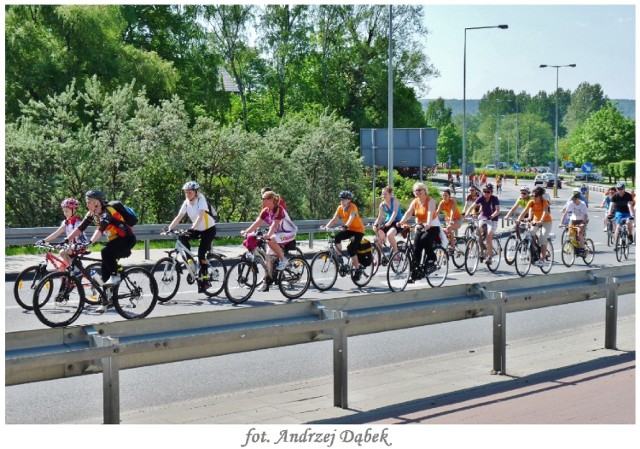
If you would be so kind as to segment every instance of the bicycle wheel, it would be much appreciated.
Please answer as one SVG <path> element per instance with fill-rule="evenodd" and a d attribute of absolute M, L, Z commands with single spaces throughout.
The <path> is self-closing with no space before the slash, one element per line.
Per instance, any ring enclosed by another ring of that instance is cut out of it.
<path fill-rule="evenodd" d="M 467 244 L 466 239 L 462 237 L 455 238 L 456 239 L 452 257 L 452 261 L 455 267 L 459 269 L 463 268 L 465 261 L 465 253 Z"/>
<path fill-rule="evenodd" d="M 547 241 L 547 250 L 546 255 L 543 261 L 542 260 L 543 264 L 540 268 L 541 270 L 544 274 L 548 274 L 550 272 L 553 265 L 554 259 L 554 250 L 553 245 L 551 241 Z"/>
<path fill-rule="evenodd" d="M 593 242 L 591 239 L 587 238 L 585 241 L 585 250 L 582 257 L 585 263 L 585 264 L 589 265 L 593 262 L 595 254 L 595 247 Z"/>
<path fill-rule="evenodd" d="M 338 271 L 338 262 L 331 255 L 328 251 L 323 251 L 314 256 L 311 263 L 311 282 L 313 283 L 314 287 L 321 291 L 327 290 L 333 287 L 337 279 Z"/>
<path fill-rule="evenodd" d="M 527 275 L 530 269 L 532 262 L 531 251 L 530 246 L 530 242 L 526 240 L 522 240 L 518 245 L 516 252 L 515 261 L 515 265 L 516 271 L 519 276 L 523 277 Z"/>
<path fill-rule="evenodd" d="M 371 280 L 374 274 L 374 267 L 372 263 L 366 267 L 361 264 L 358 266 L 363 269 L 361 271 L 360 277 L 356 279 L 356 273 L 353 269 L 351 273 L 351 278 L 355 285 L 359 287 L 363 287 L 367 285 Z"/>
<path fill-rule="evenodd" d="M 286 268 L 284 270 L 280 270 L 278 277 L 279 288 L 282 294 L 289 299 L 296 299 L 302 296 L 307 290 L 309 286 L 311 278 L 310 267 L 304 258 L 297 256 L 295 256 L 290 258 Z"/>
<path fill-rule="evenodd" d="M 399 251 L 393 254 L 390 262 L 387 268 L 387 282 L 390 290 L 396 292 L 403 291 L 407 285 L 410 273 L 410 267 L 411 263 L 409 253 L 405 250 Z"/>
<path fill-rule="evenodd" d="M 121 282 L 113 287 L 113 301 L 115 309 L 120 315 L 126 319 L 142 319 L 149 315 L 155 307 L 158 297 L 157 292 L 158 290 L 156 282 L 152 274 L 147 270 L 141 267 L 132 267 L 124 270 Z"/>
<path fill-rule="evenodd" d="M 616 239 L 615 251 L 616 255 L 616 259 L 621 263 L 624 258 L 625 248 L 627 245 L 626 235 L 623 234 L 623 231 L 619 231 L 618 235 Z"/>
<path fill-rule="evenodd" d="M 374 275 L 376 274 L 380 266 L 383 265 L 383 256 L 384 258 L 383 252 L 381 252 L 379 247 L 377 245 L 374 241 L 372 250 L 373 252 L 372 256 L 373 274 Z"/>
<path fill-rule="evenodd" d="M 165 257 L 158 260 L 152 267 L 151 271 L 158 287 L 158 301 L 163 302 L 169 301 L 171 299 L 175 296 L 180 286 L 181 276 L 177 266 L 178 265 L 178 261 L 170 257 Z"/>
<path fill-rule="evenodd" d="M 428 284 L 432 287 L 440 287 L 445 282 L 448 272 L 448 257 L 447 252 L 442 245 L 436 244 L 434 247 L 434 251 L 436 255 L 436 260 L 433 268 L 428 268 L 426 271 L 426 276 Z"/>
<path fill-rule="evenodd" d="M 465 229 L 464 236 L 466 240 L 470 240 L 476 233 L 476 226 L 472 225 L 470 225 Z"/>
<path fill-rule="evenodd" d="M 479 246 L 478 242 L 474 239 L 469 239 L 465 251 L 465 269 L 469 275 L 473 275 L 476 271 L 478 267 L 480 255 Z"/>
<path fill-rule="evenodd" d="M 624 260 L 628 260 L 630 246 L 628 233 L 627 235 L 626 231 L 623 237 L 623 239 L 624 244 L 623 245 L 623 249 L 622 253 Z"/>
<path fill-rule="evenodd" d="M 209 297 L 212 297 L 220 294 L 224 287 L 224 282 L 226 275 L 226 267 L 221 256 L 217 254 L 209 254 L 207 258 L 208 260 L 208 269 L 207 273 L 209 282 L 211 286 L 204 290 L 204 294 Z"/>
<path fill-rule="evenodd" d="M 102 301 L 101 300 L 100 294 L 97 290 L 91 283 L 87 277 L 83 276 L 81 281 L 85 292 L 85 296 L 84 298 L 85 302 L 91 305 L 100 305 Z M 85 271 L 89 272 L 94 271 L 101 276 L 102 264 L 98 262 L 95 262 L 85 267 Z"/>
<path fill-rule="evenodd" d="M 19 306 L 28 311 L 33 310 L 33 298 L 35 289 L 39 283 L 47 274 L 46 266 L 34 265 L 27 268 L 20 272 L 14 283 L 14 297 Z"/>
<path fill-rule="evenodd" d="M 612 246 L 614 243 L 615 231 L 613 227 L 613 223 L 612 221 L 608 221 L 607 226 L 607 246 Z"/>
<path fill-rule="evenodd" d="M 70 275 L 66 272 L 53 272 L 44 277 L 35 289 L 33 297 L 33 310 L 40 321 L 47 326 L 52 327 L 58 327 L 67 326 L 73 323 L 80 315 L 84 306 L 84 292 L 80 280 Z"/>
<path fill-rule="evenodd" d="M 565 244 L 564 243 L 568 240 L 569 227 L 565 227 L 561 235 L 561 246 Z"/>
<path fill-rule="evenodd" d="M 229 269 L 226 275 L 224 285 L 225 295 L 232 303 L 241 304 L 247 301 L 251 296 L 255 290 L 257 283 L 258 270 L 257 266 L 252 263 L 242 260 Z"/>
<path fill-rule="evenodd" d="M 492 247 L 492 253 L 490 257 L 491 261 L 491 264 L 487 264 L 487 268 L 494 273 L 496 272 L 500 264 L 502 249 L 501 244 L 499 239 L 494 239 Z"/>
<path fill-rule="evenodd" d="M 505 261 L 508 265 L 512 265 L 514 262 L 518 243 L 519 243 L 517 236 L 514 234 L 507 239 L 504 250 L 504 257 Z"/>
<path fill-rule="evenodd" d="M 565 266 L 570 267 L 574 264 L 575 260 L 575 249 L 574 245 L 572 241 L 565 241 L 562 246 L 561 257 L 562 261 Z"/>

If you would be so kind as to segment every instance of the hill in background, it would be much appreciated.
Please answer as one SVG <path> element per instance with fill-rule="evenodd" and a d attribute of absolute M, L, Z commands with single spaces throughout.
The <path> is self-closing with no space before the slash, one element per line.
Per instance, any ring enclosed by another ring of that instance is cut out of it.
<path fill-rule="evenodd" d="M 623 116 L 635 119 L 635 100 L 625 99 L 613 99 L 612 102 L 617 104 L 619 110 Z M 454 116 L 463 114 L 463 100 L 457 99 L 445 99 L 445 107 L 451 107 Z M 480 100 L 467 99 L 467 114 L 473 115 L 477 113 Z M 433 99 L 422 99 L 420 101 L 425 112 L 429 103 Z"/>

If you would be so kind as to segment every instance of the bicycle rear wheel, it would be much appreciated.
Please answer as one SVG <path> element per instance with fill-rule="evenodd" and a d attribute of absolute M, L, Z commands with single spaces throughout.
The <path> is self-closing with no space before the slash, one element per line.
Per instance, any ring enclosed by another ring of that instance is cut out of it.
<path fill-rule="evenodd" d="M 616 258 L 618 262 L 622 262 L 622 260 L 628 257 L 628 243 L 626 234 L 621 230 L 620 230 L 617 237 L 616 242 L 615 250 L 616 254 Z M 626 257 L 624 256 L 626 252 Z"/>
<path fill-rule="evenodd" d="M 547 249 L 546 254 L 544 260 L 542 260 L 543 264 L 540 268 L 544 274 L 548 274 L 551 270 L 554 260 L 554 250 L 552 242 L 549 239 L 547 242 Z"/>
<path fill-rule="evenodd" d="M 34 291 L 33 300 L 33 310 L 40 321 L 47 326 L 52 327 L 58 327 L 67 326 L 75 322 L 82 312 L 84 305 L 84 292 L 80 280 L 70 275 L 66 272 L 53 272 L 43 278 Z"/>
<path fill-rule="evenodd" d="M 127 319 L 142 319 L 149 315 L 155 307 L 157 300 L 157 285 L 155 279 L 149 271 L 141 267 L 132 267 L 124 270 L 121 282 L 113 287 L 113 300 L 116 311 L 123 317 Z"/>
<path fill-rule="evenodd" d="M 593 241 L 590 239 L 586 239 L 585 242 L 585 246 L 584 250 L 585 250 L 582 257 L 585 263 L 585 264 L 589 265 L 593 262 L 595 254 L 595 247 Z"/>
<path fill-rule="evenodd" d="M 33 310 L 33 298 L 35 289 L 39 283 L 47 274 L 46 267 L 39 265 L 34 265 L 27 268 L 20 272 L 14 283 L 14 298 L 19 306 L 28 311 Z"/>
<path fill-rule="evenodd" d="M 465 252 L 465 269 L 469 275 L 473 275 L 476 271 L 479 263 L 480 253 L 479 246 L 478 242 L 474 239 L 468 240 Z"/>
<path fill-rule="evenodd" d="M 224 287 L 226 297 L 233 303 L 237 304 L 241 304 L 247 301 L 251 296 L 255 290 L 257 283 L 258 269 L 256 265 L 246 261 L 240 261 L 228 270 L 225 278 Z"/>
<path fill-rule="evenodd" d="M 218 295 L 223 289 L 227 270 L 225 265 L 221 256 L 217 254 L 209 254 L 207 258 L 208 260 L 208 267 L 207 274 L 210 287 L 204 290 L 204 295 L 211 297 Z"/>
<path fill-rule="evenodd" d="M 562 261 L 565 266 L 570 267 L 574 264 L 575 260 L 575 248 L 573 242 L 569 240 L 564 242 L 562 246 L 561 257 Z"/>
<path fill-rule="evenodd" d="M 437 244 L 433 246 L 436 257 L 435 265 L 431 268 L 426 268 L 426 276 L 428 284 L 432 287 L 438 287 L 442 286 L 446 279 L 448 272 L 448 257 L 447 252 L 442 245 Z"/>
<path fill-rule="evenodd" d="M 387 268 L 387 282 L 390 290 L 396 292 L 403 291 L 406 287 L 410 273 L 410 258 L 407 250 L 396 252 L 392 255 L 391 260 Z"/>
<path fill-rule="evenodd" d="M 311 263 L 311 281 L 316 288 L 321 291 L 327 290 L 333 287 L 337 279 L 338 271 L 338 263 L 331 255 L 328 251 L 323 251 L 314 256 Z"/>
<path fill-rule="evenodd" d="M 455 238 L 456 239 L 452 257 L 452 261 L 455 267 L 459 269 L 463 268 L 465 263 L 465 253 L 467 244 L 466 239 L 462 237 Z"/>
<path fill-rule="evenodd" d="M 514 263 L 518 242 L 517 236 L 514 234 L 507 239 L 504 250 L 504 257 L 505 261 L 508 265 L 512 265 Z"/>
<path fill-rule="evenodd" d="M 309 286 L 311 278 L 311 270 L 308 264 L 304 258 L 297 256 L 295 256 L 290 258 L 286 268 L 284 270 L 280 270 L 278 277 L 279 288 L 282 294 L 289 299 L 296 299 L 302 296 L 307 290 Z"/>
<path fill-rule="evenodd" d="M 515 264 L 516 271 L 519 276 L 523 277 L 527 275 L 530 269 L 532 262 L 531 252 L 530 245 L 530 241 L 524 240 L 519 243 L 516 251 Z"/>
<path fill-rule="evenodd" d="M 373 251 L 372 255 L 373 275 L 375 275 L 380 267 L 381 266 L 383 265 L 383 258 L 385 257 L 383 252 L 381 251 L 376 242 L 374 242 L 373 245 L 372 251 Z"/>
<path fill-rule="evenodd" d="M 180 285 L 181 277 L 178 266 L 178 261 L 170 257 L 165 257 L 158 260 L 153 266 L 151 270 L 153 276 L 156 282 L 158 289 L 158 301 L 163 302 L 169 301 L 171 299 L 176 295 Z"/>
<path fill-rule="evenodd" d="M 100 305 L 102 301 L 101 300 L 100 294 L 87 277 L 83 276 L 81 281 L 85 292 L 84 298 L 85 302 L 91 305 Z M 85 271 L 89 272 L 94 271 L 99 275 L 101 275 L 102 265 L 100 262 L 95 262 L 85 267 Z"/>
<path fill-rule="evenodd" d="M 613 226 L 613 222 L 612 221 L 608 221 L 607 226 L 607 246 L 611 246 L 614 244 L 615 230 Z"/>

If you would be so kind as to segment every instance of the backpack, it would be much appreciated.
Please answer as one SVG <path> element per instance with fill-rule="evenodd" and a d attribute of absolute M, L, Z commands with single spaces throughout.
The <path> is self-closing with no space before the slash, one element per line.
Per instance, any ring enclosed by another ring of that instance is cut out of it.
<path fill-rule="evenodd" d="M 219 215 L 215 208 L 207 201 L 207 212 L 216 222 L 219 221 Z"/>
<path fill-rule="evenodd" d="M 371 265 L 373 260 L 373 247 L 370 241 L 363 237 L 361 241 L 360 245 L 356 250 L 359 263 L 363 266 L 367 267 Z"/>
<path fill-rule="evenodd" d="M 131 207 L 127 206 L 120 201 L 109 201 L 107 209 L 113 214 L 114 211 L 116 211 L 122 215 L 126 224 L 131 227 L 135 226 L 138 222 L 138 218 L 136 213 Z"/>

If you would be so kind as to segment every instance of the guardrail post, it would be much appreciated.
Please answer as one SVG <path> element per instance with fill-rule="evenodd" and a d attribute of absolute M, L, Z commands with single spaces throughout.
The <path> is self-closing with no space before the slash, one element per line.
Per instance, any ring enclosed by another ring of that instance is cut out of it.
<path fill-rule="evenodd" d="M 145 258 L 146 260 L 150 260 L 150 240 L 145 240 L 144 243 Z"/>
<path fill-rule="evenodd" d="M 348 352 L 347 354 L 348 341 L 347 330 L 341 326 L 330 329 L 333 339 L 333 357 L 334 391 L 334 406 L 339 407 L 344 409 L 348 407 Z M 321 319 L 346 319 L 348 312 L 327 309 L 319 302 L 312 303 L 320 315 Z"/>
<path fill-rule="evenodd" d="M 314 235 L 313 233 L 309 233 L 308 244 L 309 249 L 312 249 L 313 247 L 313 243 Z"/>
<path fill-rule="evenodd" d="M 119 339 L 108 336 L 103 336 L 90 325 L 85 330 L 89 338 L 89 345 L 95 347 L 113 347 L 113 353 L 116 356 L 105 357 L 99 360 L 94 361 L 91 369 L 96 370 L 101 364 L 103 373 L 103 420 L 104 424 L 120 424 L 119 379 L 119 361 L 117 354 L 119 351 Z"/>
<path fill-rule="evenodd" d="M 606 300 L 605 329 L 605 349 L 616 349 L 617 338 L 618 294 L 618 279 L 614 277 L 607 277 L 607 283 L 608 287 L 607 291 Z"/>
<path fill-rule="evenodd" d="M 493 367 L 492 374 L 506 374 L 506 309 L 500 304 L 495 307 L 493 313 Z"/>

